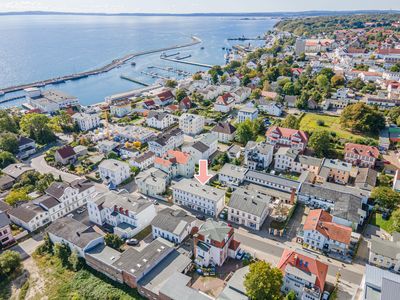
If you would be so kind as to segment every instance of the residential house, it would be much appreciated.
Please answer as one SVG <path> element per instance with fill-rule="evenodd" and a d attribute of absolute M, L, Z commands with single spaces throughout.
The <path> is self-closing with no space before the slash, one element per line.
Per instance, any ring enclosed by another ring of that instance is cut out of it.
<path fill-rule="evenodd" d="M 138 156 L 131 160 L 130 161 L 130 165 L 138 168 L 141 170 L 143 170 L 153 165 L 154 163 L 155 156 L 154 152 L 150 151 L 148 151 Z"/>
<path fill-rule="evenodd" d="M 266 143 L 258 143 L 253 141 L 249 141 L 246 145 L 244 152 L 244 165 L 252 170 L 260 169 L 264 169 L 268 168 L 272 161 L 274 148 L 273 146 Z"/>
<path fill-rule="evenodd" d="M 124 100 L 117 102 L 110 106 L 110 113 L 113 117 L 114 116 L 121 118 L 131 113 L 132 112 L 132 108 L 131 103 L 129 100 Z"/>
<path fill-rule="evenodd" d="M 6 175 L 12 178 L 16 181 L 19 181 L 22 177 L 26 173 L 34 171 L 35 170 L 31 167 L 25 164 L 19 163 L 14 163 L 16 164 L 11 164 L 9 165 L 5 168 L 1 170 L 2 174 L 5 175 Z"/>
<path fill-rule="evenodd" d="M 352 170 L 352 164 L 336 159 L 328 159 L 324 158 L 322 162 L 321 167 L 317 176 L 317 181 L 322 183 L 328 181 L 337 183 L 342 184 L 348 184 Z"/>
<path fill-rule="evenodd" d="M 206 185 L 201 185 L 197 180 L 191 179 L 183 179 L 172 186 L 173 194 L 173 199 L 175 204 L 186 206 L 190 208 L 211 216 L 217 216 L 224 207 L 225 199 L 225 191 Z"/>
<path fill-rule="evenodd" d="M 73 148 L 74 147 L 68 146 L 70 145 L 66 145 L 56 150 L 54 156 L 55 154 L 55 161 L 60 164 L 65 165 L 70 164 L 74 164 L 77 158 L 77 156 Z"/>
<path fill-rule="evenodd" d="M 205 121 L 204 117 L 198 115 L 190 114 L 184 113 L 186 114 L 181 115 L 180 119 L 179 120 L 179 127 L 183 132 L 185 134 L 194 136 L 202 132 L 204 128 Z"/>
<path fill-rule="evenodd" d="M 358 168 L 357 175 L 354 183 L 357 188 L 362 189 L 369 191 L 373 191 L 372 190 L 376 185 L 378 174 L 379 173 L 375 170 L 370 168 Z"/>
<path fill-rule="evenodd" d="M 379 98 L 374 98 L 370 97 L 366 99 L 366 104 L 373 106 L 376 106 L 382 109 L 389 109 L 400 105 L 400 100 L 395 99 Z"/>
<path fill-rule="evenodd" d="M 113 227 L 114 233 L 123 238 L 131 238 L 149 225 L 156 215 L 156 212 L 154 204 L 148 200 L 143 198 L 140 196 L 135 196 L 126 192 L 111 192 L 97 194 L 94 198 L 88 201 L 88 212 L 90 221 L 101 226 L 107 224 Z"/>
<path fill-rule="evenodd" d="M 328 270 L 328 265 L 318 260 L 313 254 L 298 250 L 285 249 L 277 266 L 281 270 L 284 275 L 281 291 L 286 294 L 291 291 L 295 292 L 297 299 L 307 300 L 320 300 L 324 291 Z"/>
<path fill-rule="evenodd" d="M 104 154 L 107 154 L 115 150 L 119 145 L 120 144 L 112 140 L 106 140 L 99 142 L 97 145 L 98 151 Z"/>
<path fill-rule="evenodd" d="M 231 187 L 236 187 L 240 186 L 243 182 L 245 177 L 245 173 L 246 173 L 248 169 L 243 167 L 234 165 L 232 164 L 226 163 L 218 172 L 218 178 L 221 183 L 226 186 Z"/>
<path fill-rule="evenodd" d="M 88 131 L 92 129 L 96 128 L 100 126 L 100 118 L 98 114 L 79 113 L 75 113 L 72 117 L 72 118 L 78 125 L 81 131 Z"/>
<path fill-rule="evenodd" d="M 154 239 L 161 237 L 170 241 L 175 244 L 181 244 L 192 231 L 194 227 L 196 222 L 196 218 L 192 216 L 188 215 L 186 211 L 179 209 L 175 210 L 168 207 L 158 212 L 158 213 L 151 223 L 152 229 L 152 235 Z"/>
<path fill-rule="evenodd" d="M 398 232 L 394 232 L 390 240 L 384 239 L 377 236 L 371 236 L 371 240 L 369 242 L 369 263 L 378 267 L 390 270 L 399 273 L 400 271 L 400 235 Z"/>
<path fill-rule="evenodd" d="M 156 95 L 154 99 L 155 103 L 160 106 L 166 106 L 171 104 L 174 102 L 175 98 L 171 90 L 166 90 Z"/>
<path fill-rule="evenodd" d="M 154 161 L 154 166 L 168 174 L 169 178 L 171 179 L 179 176 L 187 178 L 191 178 L 194 176 L 195 168 L 195 161 L 193 157 L 189 154 L 181 151 L 169 150 L 162 158 L 156 157 Z"/>
<path fill-rule="evenodd" d="M 374 168 L 377 160 L 380 154 L 378 148 L 374 146 L 365 145 L 350 143 L 346 143 L 344 151 L 344 160 L 352 164 L 353 165 L 361 167 Z"/>
<path fill-rule="evenodd" d="M 173 115 L 162 112 L 154 111 L 150 111 L 146 119 L 146 124 L 150 127 L 155 128 L 161 130 L 168 128 L 175 123 L 175 119 Z"/>
<path fill-rule="evenodd" d="M 15 183 L 15 179 L 7 175 L 4 175 L 0 176 L 0 190 L 3 191 L 7 190 L 13 187 L 14 183 Z"/>
<path fill-rule="evenodd" d="M 141 155 L 140 151 L 136 148 L 132 147 L 128 144 L 129 145 L 125 144 L 125 146 L 119 148 L 119 154 L 121 158 L 126 159 L 133 159 Z"/>
<path fill-rule="evenodd" d="M 218 137 L 218 141 L 224 143 L 228 143 L 234 140 L 235 136 L 236 128 L 228 122 L 218 122 L 216 126 L 212 129 L 212 132 L 216 133 Z"/>
<path fill-rule="evenodd" d="M 321 209 L 316 209 L 310 211 L 303 225 L 303 242 L 310 246 L 313 249 L 317 249 L 326 252 L 330 252 L 337 253 L 341 255 L 347 255 L 351 241 L 352 229 L 351 227 L 345 226 L 334 222 L 334 217 L 327 212 Z"/>
<path fill-rule="evenodd" d="M 87 252 L 92 249 L 99 245 L 104 244 L 104 237 L 100 234 L 93 230 L 93 228 L 82 223 L 72 218 L 64 217 L 52 222 L 46 230 L 49 236 L 49 238 L 54 244 L 58 243 L 67 245 L 73 253 L 75 251 L 79 256 L 85 258 Z"/>
<path fill-rule="evenodd" d="M 235 98 L 229 93 L 224 93 L 224 94 L 218 97 L 217 98 L 214 104 L 214 110 L 220 112 L 226 113 L 230 111 L 232 107 L 235 102 Z"/>
<path fill-rule="evenodd" d="M 253 121 L 257 119 L 258 115 L 258 109 L 254 107 L 246 107 L 248 106 L 241 108 L 238 112 L 238 120 L 237 118 L 238 123 L 241 123 L 248 119 L 248 120 Z"/>
<path fill-rule="evenodd" d="M 237 103 L 241 103 L 248 99 L 250 97 L 251 93 L 251 88 L 245 87 L 237 87 L 237 88 L 233 90 L 231 94 L 235 97 L 236 104 Z"/>
<path fill-rule="evenodd" d="M 365 270 L 363 278 L 361 284 L 362 294 L 360 299 L 365 300 L 383 299 L 392 300 L 396 300 L 398 297 L 398 292 L 400 289 L 400 275 L 390 271 L 386 270 L 367 264 Z"/>
<path fill-rule="evenodd" d="M 100 177 L 106 184 L 110 184 L 112 186 L 117 186 L 123 182 L 130 177 L 131 173 L 130 172 L 130 167 L 127 163 L 113 159 L 107 159 L 102 161 L 99 165 L 99 171 Z"/>
<path fill-rule="evenodd" d="M 169 150 L 173 150 L 176 149 L 182 145 L 184 140 L 182 129 L 176 128 L 161 134 L 154 140 L 148 142 L 149 148 L 149 150 L 155 154 L 156 156 L 160 157 L 166 154 Z"/>
<path fill-rule="evenodd" d="M 228 211 L 228 216 L 227 220 L 248 227 L 253 230 L 260 230 L 265 220 L 269 214 L 271 209 L 270 206 L 272 201 L 271 197 L 261 192 L 251 190 L 247 189 L 237 188 L 232 194 L 230 199 L 227 205 Z"/>
<path fill-rule="evenodd" d="M 0 248 L 2 248 L 13 243 L 15 240 L 12 233 L 10 225 L 10 220 L 5 212 L 0 212 Z"/>
<path fill-rule="evenodd" d="M 180 110 L 185 111 L 189 110 L 192 106 L 192 102 L 189 97 L 185 97 L 185 98 L 181 100 L 179 104 L 179 108 Z"/>
<path fill-rule="evenodd" d="M 199 227 L 198 231 L 194 237 L 194 255 L 196 264 L 206 267 L 211 266 L 222 266 L 225 261 L 228 257 L 235 258 L 240 243 L 234 240 L 234 229 L 224 222 L 220 221 L 216 221 L 209 219 Z"/>
<path fill-rule="evenodd" d="M 275 116 L 281 116 L 282 112 L 283 112 L 282 105 L 281 105 L 275 101 L 267 100 L 267 99 L 262 97 L 262 98 L 255 100 L 255 103 L 259 111 L 264 112 L 270 115 Z"/>
<path fill-rule="evenodd" d="M 267 130 L 266 135 L 266 142 L 277 147 L 283 146 L 285 147 L 289 147 L 294 149 L 298 149 L 302 152 L 305 150 L 308 142 L 308 135 L 304 131 L 300 130 L 293 129 L 273 126 Z"/>
<path fill-rule="evenodd" d="M 285 106 L 286 104 L 288 108 L 294 108 L 296 107 L 297 97 L 298 96 L 294 96 L 286 95 L 284 99 Z"/>
<path fill-rule="evenodd" d="M 169 174 L 155 167 L 152 167 L 143 171 L 142 171 L 135 177 L 135 181 L 137 185 L 138 189 L 141 193 L 149 196 L 156 197 L 165 193 L 169 184 L 171 179 Z"/>
<path fill-rule="evenodd" d="M 20 136 L 18 139 L 18 150 L 17 157 L 20 159 L 25 159 L 34 154 L 35 152 L 36 154 L 36 144 L 34 140 L 23 136 Z"/>
<path fill-rule="evenodd" d="M 230 159 L 239 159 L 242 151 L 240 146 L 233 144 L 227 150 L 227 154 Z"/>
<path fill-rule="evenodd" d="M 295 161 L 300 152 L 300 150 L 298 149 L 294 149 L 286 147 L 282 147 L 278 149 L 274 155 L 274 168 L 275 170 L 286 171 L 290 172 Z"/>
<path fill-rule="evenodd" d="M 35 204 L 31 202 L 27 202 L 17 207 L 11 209 L 8 213 L 10 220 L 15 224 L 31 232 L 32 232 L 42 227 L 50 222 L 50 220 L 48 212 L 40 206 Z"/>
<path fill-rule="evenodd" d="M 226 285 L 222 292 L 221 292 L 217 298 L 217 300 L 248 300 L 247 293 L 246 289 L 244 285 L 245 279 L 246 276 L 249 271 L 249 266 L 245 266 L 235 271 L 231 277 L 230 277 L 226 283 Z"/>
<path fill-rule="evenodd" d="M 187 145 L 182 147 L 182 151 L 190 154 L 193 158 L 196 164 L 200 160 L 205 159 L 203 160 L 208 160 L 211 156 L 213 154 L 217 151 L 218 144 L 217 135 L 214 133 L 210 133 L 208 134 L 202 135 L 200 138 L 193 142 Z"/>

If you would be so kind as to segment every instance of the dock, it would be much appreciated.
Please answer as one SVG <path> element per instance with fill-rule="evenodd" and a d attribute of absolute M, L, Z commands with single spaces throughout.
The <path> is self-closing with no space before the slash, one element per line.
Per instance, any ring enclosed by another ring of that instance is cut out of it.
<path fill-rule="evenodd" d="M 175 59 L 164 57 L 160 57 L 161 59 L 169 61 L 174 62 L 185 64 L 197 66 L 208 68 L 212 68 L 214 66 L 207 64 L 206 64 L 190 61 L 181 60 Z"/>
<path fill-rule="evenodd" d="M 153 72 L 154 73 L 150 73 L 148 72 L 142 71 L 141 74 L 142 74 L 153 77 L 153 78 L 157 78 L 165 80 L 171 79 L 168 77 L 162 76 L 158 74 Z"/>
<path fill-rule="evenodd" d="M 25 95 L 18 95 L 20 96 L 16 96 L 2 99 L 4 98 L 2 96 L 0 99 L 0 104 L 3 103 L 14 101 L 26 98 Z"/>
<path fill-rule="evenodd" d="M 152 66 L 151 66 L 149 66 L 148 69 L 156 69 L 168 72 L 170 72 L 183 76 L 190 76 L 193 75 L 189 72 L 183 70 L 175 69 L 171 67 Z"/>
<path fill-rule="evenodd" d="M 12 92 L 20 91 L 30 87 L 40 87 L 53 84 L 63 83 L 70 80 L 76 80 L 89 77 L 90 76 L 97 75 L 108 72 L 112 70 L 121 66 L 136 57 L 156 53 L 163 52 L 171 50 L 193 46 L 202 42 L 198 37 L 192 36 L 192 42 L 180 45 L 176 45 L 159 49 L 145 51 L 129 54 L 123 57 L 116 59 L 100 68 L 73 74 L 48 79 L 25 84 L 17 85 L 1 89 L 0 90 L 0 94 L 4 94 Z"/>
<path fill-rule="evenodd" d="M 120 75 L 120 78 L 126 80 L 130 81 L 134 83 L 139 84 L 143 86 L 149 86 L 149 84 L 142 82 L 136 79 L 126 75 Z"/>

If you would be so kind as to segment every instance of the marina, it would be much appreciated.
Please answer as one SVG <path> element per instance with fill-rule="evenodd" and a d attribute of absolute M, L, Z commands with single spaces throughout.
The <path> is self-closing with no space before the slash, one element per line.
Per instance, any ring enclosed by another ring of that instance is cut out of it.
<path fill-rule="evenodd" d="M 164 57 L 159 57 L 162 59 L 168 61 L 180 63 L 189 65 L 198 66 L 206 68 L 211 68 L 214 66 L 207 64 L 201 63 L 190 61 L 188 61 L 176 59 Z"/>
<path fill-rule="evenodd" d="M 168 72 L 171 72 L 177 74 L 181 76 L 190 76 L 193 74 L 191 73 L 183 70 L 177 69 L 170 67 L 151 66 L 150 66 L 146 67 L 149 69 L 156 69 Z"/>
<path fill-rule="evenodd" d="M 149 84 L 143 82 L 129 76 L 125 75 L 121 75 L 120 78 L 126 80 L 130 81 L 131 82 L 136 83 L 143 86 L 149 86 Z"/>

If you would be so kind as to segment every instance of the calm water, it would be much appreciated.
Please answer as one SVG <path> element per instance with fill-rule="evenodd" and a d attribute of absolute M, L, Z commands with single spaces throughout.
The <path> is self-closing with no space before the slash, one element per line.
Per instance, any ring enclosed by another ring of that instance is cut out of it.
<path fill-rule="evenodd" d="M 192 34 L 202 39 L 203 43 L 192 47 L 178 50 L 181 55 L 192 54 L 190 60 L 208 64 L 224 64 L 224 52 L 221 48 L 233 46 L 226 39 L 230 37 L 247 36 L 258 36 L 272 28 L 276 21 L 269 19 L 245 20 L 238 17 L 161 17 L 87 16 L 0 16 L 0 89 L 9 86 L 36 81 L 86 70 L 101 66 L 128 53 L 160 48 L 189 42 Z M 147 83 L 153 83 L 155 79 L 141 73 L 143 71 L 156 72 L 164 76 L 178 77 L 177 75 L 163 71 L 148 69 L 148 66 L 172 67 L 191 72 L 203 69 L 201 68 L 163 61 L 158 53 L 135 59 L 136 67 L 132 67 L 130 63 L 104 74 L 49 87 L 60 89 L 80 98 L 82 104 L 90 104 L 104 100 L 106 96 L 142 87 L 119 77 L 123 75 L 128 75 Z"/>

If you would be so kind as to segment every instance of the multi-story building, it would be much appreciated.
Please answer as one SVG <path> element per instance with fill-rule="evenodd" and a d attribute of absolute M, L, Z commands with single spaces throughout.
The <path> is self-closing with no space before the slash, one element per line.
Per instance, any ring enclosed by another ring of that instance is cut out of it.
<path fill-rule="evenodd" d="M 170 150 L 162 157 L 156 157 L 154 161 L 154 166 L 168 174 L 171 179 L 175 177 L 180 176 L 188 178 L 192 178 L 194 174 L 195 170 L 195 162 L 193 157 L 189 154 L 181 151 Z"/>
<path fill-rule="evenodd" d="M 41 91 L 40 89 L 36 88 L 25 88 L 27 102 L 35 108 L 47 113 L 51 113 L 61 109 L 79 105 L 79 101 L 76 97 L 72 96 L 60 91 L 56 90 L 45 90 Z"/>
<path fill-rule="evenodd" d="M 249 141 L 246 145 L 244 152 L 244 165 L 252 170 L 262 169 L 263 170 L 269 167 L 273 159 L 274 146 L 264 143 L 258 143 L 253 141 Z"/>
<path fill-rule="evenodd" d="M 150 151 L 148 151 L 138 156 L 131 160 L 130 161 L 130 165 L 137 167 L 141 170 L 143 170 L 153 165 L 154 163 L 155 156 L 154 152 Z"/>
<path fill-rule="evenodd" d="M 344 151 L 344 160 L 356 166 L 365 167 L 369 167 L 374 168 L 376 161 L 379 157 L 379 151 L 377 147 L 373 146 L 364 145 L 351 143 L 346 143 Z"/>
<path fill-rule="evenodd" d="M 151 223 L 152 229 L 152 235 L 154 239 L 161 237 L 168 240 L 173 243 L 180 244 L 192 231 L 194 227 L 197 219 L 189 215 L 188 215 L 186 211 L 180 209 L 176 210 L 170 208 L 166 208 L 158 212 L 158 213 Z"/>
<path fill-rule="evenodd" d="M 15 224 L 22 227 L 30 232 L 34 231 L 49 223 L 50 221 L 49 215 L 47 211 L 40 206 L 30 202 L 21 205 L 17 207 L 11 209 L 8 213 L 10 220 Z"/>
<path fill-rule="evenodd" d="M 171 90 L 166 90 L 156 95 L 156 96 L 154 100 L 157 105 L 162 106 L 166 106 L 170 104 L 172 104 L 175 99 L 175 98 Z"/>
<path fill-rule="evenodd" d="M 88 201 L 88 212 L 90 221 L 101 226 L 107 224 L 113 227 L 114 233 L 124 238 L 129 238 L 135 235 L 148 226 L 156 215 L 155 205 L 150 201 L 139 196 L 134 196 L 126 192 L 109 192 L 102 194 L 98 194 L 92 199 Z"/>
<path fill-rule="evenodd" d="M 218 142 L 217 135 L 214 133 L 210 133 L 200 136 L 200 138 L 193 142 L 187 145 L 182 147 L 182 151 L 190 154 L 193 158 L 196 164 L 197 163 L 202 159 L 207 161 L 213 153 L 214 154 L 217 151 L 218 147 Z"/>
<path fill-rule="evenodd" d="M 138 187 L 139 192 L 146 195 L 155 197 L 165 193 L 169 183 L 171 179 L 169 174 L 161 170 L 154 167 L 152 167 L 143 171 L 142 171 L 135 177 L 135 181 Z"/>
<path fill-rule="evenodd" d="M 35 152 L 36 154 L 36 144 L 34 140 L 23 136 L 22 136 L 18 138 L 18 152 L 17 157 L 20 159 L 25 159 L 34 154 Z"/>
<path fill-rule="evenodd" d="M 243 182 L 245 177 L 245 173 L 246 173 L 248 169 L 243 167 L 234 165 L 232 164 L 226 163 L 218 172 L 218 178 L 220 182 L 224 185 L 231 187 L 236 187 L 240 186 Z"/>
<path fill-rule="evenodd" d="M 332 215 L 322 209 L 310 210 L 303 226 L 303 242 L 309 245 L 313 249 L 329 252 L 338 253 L 342 255 L 347 255 L 351 240 L 352 228 L 350 227 L 335 223 Z"/>
<path fill-rule="evenodd" d="M 99 165 L 99 170 L 100 178 L 107 184 L 113 185 L 114 187 L 120 184 L 124 181 L 129 178 L 131 174 L 130 171 L 130 167 L 127 163 L 113 159 L 108 159 L 103 161 Z"/>
<path fill-rule="evenodd" d="M 286 294 L 293 290 L 296 293 L 297 299 L 306 300 L 320 300 L 324 291 L 326 279 L 328 271 L 328 265 L 320 261 L 313 255 L 300 250 L 295 250 L 285 249 L 277 266 L 281 270 L 284 275 L 281 291 Z"/>
<path fill-rule="evenodd" d="M 369 263 L 378 267 L 388 269 L 396 272 L 400 272 L 400 233 L 394 232 L 390 240 L 383 239 L 377 236 L 371 236 L 371 240 L 369 242 Z"/>
<path fill-rule="evenodd" d="M 248 119 L 248 120 L 253 121 L 257 119 L 258 115 L 258 109 L 254 107 L 249 107 L 245 106 L 238 111 L 238 123 L 241 123 Z"/>
<path fill-rule="evenodd" d="M 234 258 L 238 249 L 240 243 L 234 240 L 234 229 L 224 222 L 220 221 L 219 222 L 209 219 L 201 225 L 194 237 L 194 255 L 196 264 L 206 267 L 209 266 L 222 266 L 225 261 L 228 257 Z"/>
<path fill-rule="evenodd" d="M 214 104 L 214 110 L 217 111 L 221 112 L 226 113 L 230 111 L 232 107 L 235 102 L 235 98 L 229 93 L 224 93 L 224 94 L 218 97 L 217 98 Z"/>
<path fill-rule="evenodd" d="M 322 183 L 328 181 L 329 181 L 341 184 L 348 184 L 352 170 L 352 164 L 338 160 L 328 159 L 324 158 L 322 162 L 321 167 L 317 176 L 317 181 Z"/>
<path fill-rule="evenodd" d="M 299 181 L 288 179 L 283 177 L 256 171 L 252 170 L 248 170 L 245 175 L 245 181 L 258 185 L 284 192 L 289 193 L 296 193 L 301 185 Z"/>
<path fill-rule="evenodd" d="M 302 152 L 304 151 L 307 145 L 308 141 L 308 135 L 303 131 L 294 129 L 272 126 L 267 130 L 266 135 L 266 142 L 277 147 L 282 146 L 300 150 Z"/>
<path fill-rule="evenodd" d="M 100 118 L 98 114 L 78 113 L 77 113 L 72 116 L 72 118 L 78 125 L 81 131 L 88 131 L 92 129 L 96 128 L 100 126 Z"/>
<path fill-rule="evenodd" d="M 160 157 L 165 155 L 169 150 L 173 150 L 176 149 L 182 145 L 184 141 L 183 133 L 181 129 L 176 128 L 161 134 L 154 140 L 148 142 L 149 148 L 149 150 L 155 154 L 155 155 Z"/>
<path fill-rule="evenodd" d="M 217 216 L 224 207 L 225 199 L 225 191 L 220 189 L 214 188 L 210 186 L 206 185 L 201 185 L 198 181 L 191 179 L 183 179 L 172 186 L 174 203 L 185 206 L 203 213 L 213 216 Z"/>
<path fill-rule="evenodd" d="M 237 188 L 232 194 L 228 204 L 227 203 L 228 213 L 228 221 L 236 223 L 248 227 L 253 230 L 260 230 L 262 226 L 270 211 L 271 197 L 261 192 L 245 189 Z"/>
<path fill-rule="evenodd" d="M 175 118 L 173 115 L 162 112 L 154 111 L 150 111 L 146 119 L 146 124 L 150 127 L 155 128 L 161 130 L 165 129 L 169 127 L 175 123 Z"/>
<path fill-rule="evenodd" d="M 255 100 L 255 102 L 259 110 L 273 116 L 278 116 L 278 117 L 282 115 L 283 109 L 282 105 L 278 103 L 275 101 L 268 100 L 264 98 L 259 98 L 261 99 Z"/>
<path fill-rule="evenodd" d="M 218 123 L 212 130 L 212 132 L 216 133 L 218 137 L 218 141 L 223 143 L 227 143 L 231 142 L 234 138 L 235 136 L 236 128 L 228 122 L 218 122 Z"/>
<path fill-rule="evenodd" d="M 292 167 L 293 164 L 294 166 L 294 162 L 301 151 L 298 149 L 294 149 L 287 147 L 282 147 L 278 149 L 274 155 L 274 169 L 277 170 L 287 171 L 291 171 Z"/>
<path fill-rule="evenodd" d="M 131 104 L 129 100 L 121 100 L 123 101 L 116 102 L 112 105 L 110 107 L 110 111 L 111 115 L 118 117 L 123 117 L 132 112 L 132 108 Z"/>
<path fill-rule="evenodd" d="M 0 248 L 1 248 L 13 243 L 15 239 L 14 238 L 11 229 L 10 224 L 10 220 L 5 212 L 1 212 L 0 210 Z"/>
<path fill-rule="evenodd" d="M 370 265 L 366 264 L 364 275 L 361 282 L 361 293 L 360 300 L 372 300 L 376 299 L 383 300 L 398 300 L 398 292 L 400 289 L 400 275 L 393 272 Z"/>
<path fill-rule="evenodd" d="M 204 128 L 205 122 L 205 121 L 204 117 L 197 115 L 184 113 L 180 118 L 179 121 L 179 127 L 183 132 L 185 134 L 194 136 L 202 132 Z"/>

